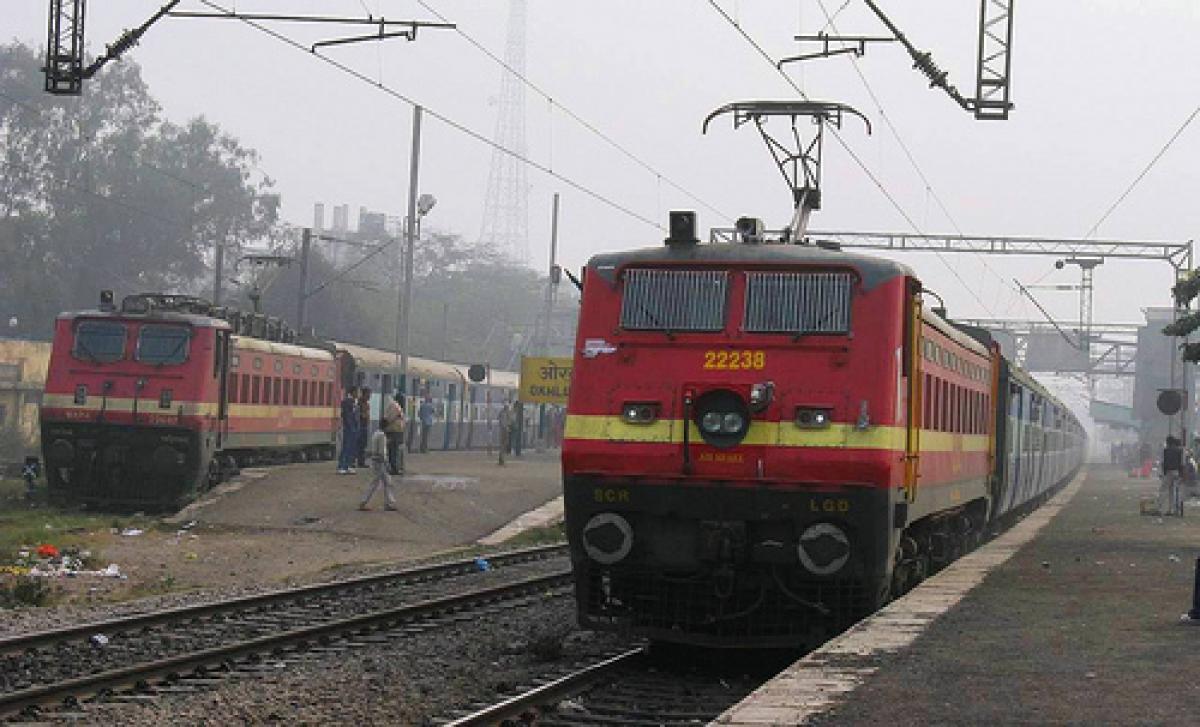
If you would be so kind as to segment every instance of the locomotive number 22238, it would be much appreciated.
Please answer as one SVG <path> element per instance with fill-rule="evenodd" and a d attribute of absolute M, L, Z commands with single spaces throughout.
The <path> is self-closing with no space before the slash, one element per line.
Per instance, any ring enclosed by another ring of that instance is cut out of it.
<path fill-rule="evenodd" d="M 718 370 L 761 370 L 765 368 L 766 352 L 762 350 L 710 350 L 704 352 L 703 368 Z"/>

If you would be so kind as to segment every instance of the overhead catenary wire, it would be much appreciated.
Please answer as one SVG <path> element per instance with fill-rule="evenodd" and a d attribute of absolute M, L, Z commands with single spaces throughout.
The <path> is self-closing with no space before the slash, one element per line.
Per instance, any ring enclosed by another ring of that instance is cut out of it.
<path fill-rule="evenodd" d="M 903 138 L 862 69 L 856 56 L 851 55 L 850 59 L 854 70 L 877 109 L 887 128 L 901 149 L 908 162 L 922 182 L 926 191 L 946 219 L 960 236 L 964 235 L 963 230 L 917 161 L 910 147 Z M 974 253 L 986 271 L 991 273 L 1017 300 L 1021 298 L 1019 290 L 1015 287 L 989 264 L 985 256 L 978 253 Z M 816 0 L 826 20 L 826 27 L 831 29 L 836 33 L 840 33 L 835 22 L 838 14 L 847 6 L 848 2 L 831 15 L 825 4 L 825 0 Z"/>
<path fill-rule="evenodd" d="M 1097 232 L 1100 227 L 1128 197 L 1192 123 L 1200 113 L 1200 106 L 1197 106 L 1148 163 L 1088 231 L 1084 239 L 1089 239 Z"/>
<path fill-rule="evenodd" d="M 471 45 L 500 66 L 507 72 L 512 74 L 530 89 L 542 97 L 549 103 L 551 110 L 557 108 L 574 121 L 642 168 L 695 202 L 724 219 L 733 219 L 720 210 L 654 167 L 592 123 L 575 112 L 509 64 L 457 25 L 453 30 Z M 442 22 L 450 22 L 447 18 L 425 0 L 417 0 L 419 4 Z"/>
<path fill-rule="evenodd" d="M 659 230 L 664 230 L 663 225 L 639 213 L 619 202 L 574 179 L 552 169 L 545 165 L 499 143 L 442 113 L 428 107 L 411 97 L 380 81 L 371 79 L 368 75 L 342 62 L 328 56 L 286 35 L 255 21 L 244 18 L 239 18 L 243 23 L 352 77 L 384 93 L 411 106 L 421 106 L 425 113 L 453 129 L 520 162 L 625 215 Z M 233 11 L 212 0 L 198 0 L 204 5 L 219 12 L 229 14 Z"/>
<path fill-rule="evenodd" d="M 844 139 L 835 127 L 829 127 L 832 136 L 913 230 L 920 234 L 924 234 L 917 223 L 866 164 Z M 716 0 L 708 0 L 709 5 L 735 29 L 739 34 L 796 92 L 803 100 L 810 100 L 808 96 L 790 76 L 780 68 L 775 60 L 739 23 L 722 8 Z M 995 315 L 991 309 L 953 266 L 946 260 L 942 254 L 935 251 L 935 255 L 975 301 L 990 315 Z"/>

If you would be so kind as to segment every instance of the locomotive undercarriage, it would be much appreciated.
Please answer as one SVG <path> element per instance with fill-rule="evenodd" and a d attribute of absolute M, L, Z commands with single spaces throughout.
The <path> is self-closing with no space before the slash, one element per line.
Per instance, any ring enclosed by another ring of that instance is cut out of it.
<path fill-rule="evenodd" d="M 898 598 L 917 586 L 923 580 L 979 545 L 985 537 L 987 503 L 980 500 L 953 510 L 942 511 L 911 523 L 902 533 L 895 554 L 887 599 Z"/>
<path fill-rule="evenodd" d="M 622 631 L 656 639 L 716 646 L 807 646 L 820 643 L 877 609 L 889 593 L 889 543 L 863 537 L 864 533 L 889 533 L 892 514 L 887 492 L 858 486 L 820 493 L 790 488 L 754 489 L 708 486 L 602 482 L 576 477 L 566 481 L 568 530 L 576 576 L 576 597 L 581 625 L 595 629 Z"/>
<path fill-rule="evenodd" d="M 204 451 L 196 432 L 184 428 L 72 423 L 43 423 L 42 435 L 47 462 L 46 468 L 51 497 L 68 503 L 107 507 L 114 506 L 150 509 L 169 508 L 189 500 L 210 484 L 214 473 L 210 471 L 213 460 L 212 451 Z"/>

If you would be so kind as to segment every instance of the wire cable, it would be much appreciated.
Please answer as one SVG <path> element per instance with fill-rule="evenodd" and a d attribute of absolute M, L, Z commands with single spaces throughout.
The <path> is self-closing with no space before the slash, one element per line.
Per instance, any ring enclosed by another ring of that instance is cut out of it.
<path fill-rule="evenodd" d="M 843 138 L 836 128 L 831 126 L 827 128 L 842 148 L 852 159 L 914 231 L 920 234 L 924 234 L 911 216 L 858 155 Z M 810 100 L 808 95 L 802 90 L 790 76 L 779 67 L 773 57 L 714 0 L 708 0 L 709 5 L 722 16 L 795 91 L 803 100 Z M 941 253 L 934 251 L 937 257 L 975 301 L 990 315 L 995 315 L 991 309 L 965 280 L 957 270 L 945 260 Z"/>
<path fill-rule="evenodd" d="M 529 79 L 526 75 L 513 68 L 505 61 L 460 28 L 456 26 L 455 30 L 462 38 L 505 70 L 512 74 L 549 103 L 552 111 L 556 107 L 573 120 L 615 149 L 630 160 L 686 196 L 724 219 L 732 218 L 658 170 L 575 112 L 558 101 L 549 93 Z M 442 22 L 450 22 L 448 18 L 435 9 L 425 0 L 418 0 L 418 3 Z"/>
<path fill-rule="evenodd" d="M 862 69 L 857 57 L 851 55 L 852 66 L 891 134 L 903 152 L 908 162 L 922 182 L 926 191 L 960 237 L 964 235 L 961 227 L 942 199 L 917 161 L 915 156 L 884 108 L 880 99 Z M 1016 298 L 1021 298 L 1020 293 L 1014 286 L 989 264 L 985 256 L 977 252 L 974 257 L 978 258 L 985 270 L 991 273 Z M 817 0 L 819 6 L 826 19 L 826 27 L 840 34 L 835 22 L 837 15 L 846 7 L 845 3 L 832 16 L 825 5 L 825 0 Z"/>
<path fill-rule="evenodd" d="M 245 24 L 307 55 L 314 57 L 339 71 L 352 77 L 394 98 L 412 106 L 421 106 L 425 113 L 453 129 L 519 161 L 617 211 L 659 230 L 665 229 L 662 225 L 593 189 L 493 140 L 457 121 L 416 101 L 411 97 L 380 81 L 372 80 L 369 76 L 346 64 L 321 53 L 294 39 L 253 20 L 238 18 Z M 222 13 L 231 14 L 231 10 L 212 0 L 198 0 L 205 6 Z"/>
<path fill-rule="evenodd" d="M 1196 107 L 1170 138 L 1112 204 L 1090 229 L 1085 236 L 1085 239 L 1089 239 L 1097 232 L 1099 228 L 1125 200 L 1191 124 L 1200 113 L 1200 106 Z"/>

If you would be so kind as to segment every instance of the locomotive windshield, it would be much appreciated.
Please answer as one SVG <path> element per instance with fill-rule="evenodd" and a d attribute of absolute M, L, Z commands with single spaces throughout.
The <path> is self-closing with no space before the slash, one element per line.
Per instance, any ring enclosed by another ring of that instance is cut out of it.
<path fill-rule="evenodd" d="M 747 272 L 746 301 L 743 329 L 749 332 L 786 333 L 844 334 L 850 332 L 851 274 L 845 273 Z"/>
<path fill-rule="evenodd" d="M 100 363 L 109 363 L 122 360 L 125 355 L 126 329 L 124 324 L 107 321 L 83 321 L 76 326 L 73 350 L 73 356 L 78 359 Z"/>
<path fill-rule="evenodd" d="M 728 282 L 729 277 L 726 271 L 670 270 L 630 269 L 625 274 L 620 324 L 622 328 L 633 330 L 692 331 L 719 331 L 724 329 Z"/>
<path fill-rule="evenodd" d="M 191 333 L 189 327 L 172 325 L 144 325 L 139 332 L 136 356 L 138 361 L 155 365 L 179 364 L 187 360 Z"/>

